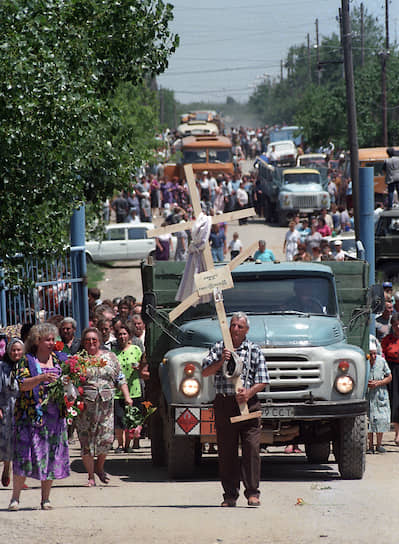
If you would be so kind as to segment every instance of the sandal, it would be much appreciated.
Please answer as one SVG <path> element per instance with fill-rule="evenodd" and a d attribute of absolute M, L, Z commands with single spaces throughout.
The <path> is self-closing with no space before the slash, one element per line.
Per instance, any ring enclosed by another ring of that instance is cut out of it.
<path fill-rule="evenodd" d="M 292 454 L 294 452 L 294 448 L 293 445 L 290 445 L 286 446 L 286 447 L 284 451 L 287 454 Z"/>
<path fill-rule="evenodd" d="M 110 480 L 109 476 L 105 471 L 99 472 L 96 471 L 96 473 L 102 483 L 107 484 L 108 484 Z"/>
<path fill-rule="evenodd" d="M 41 502 L 41 509 L 46 511 L 54 509 L 50 502 L 49 500 L 46 500 Z"/>
<path fill-rule="evenodd" d="M 18 511 L 19 509 L 19 501 L 16 499 L 12 499 L 8 507 L 8 511 Z"/>
<path fill-rule="evenodd" d="M 86 484 L 86 487 L 92 487 L 96 486 L 96 484 L 94 478 L 89 478 Z"/>
<path fill-rule="evenodd" d="M 256 496 L 250 496 L 248 499 L 248 505 L 251 506 L 256 506 L 256 507 L 261 505 L 260 499 Z"/>
<path fill-rule="evenodd" d="M 220 506 L 223 507 L 235 507 L 236 505 L 236 500 L 232 499 L 225 499 L 221 504 Z"/>

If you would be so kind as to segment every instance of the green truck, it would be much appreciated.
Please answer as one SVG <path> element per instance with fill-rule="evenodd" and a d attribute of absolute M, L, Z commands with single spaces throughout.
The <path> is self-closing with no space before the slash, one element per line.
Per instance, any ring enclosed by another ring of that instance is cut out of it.
<path fill-rule="evenodd" d="M 313 463 L 325 463 L 329 459 L 331 446 L 342 478 L 362 478 L 365 466 L 367 404 L 365 399 L 368 377 L 366 354 L 368 347 L 370 310 L 375 311 L 383 296 L 377 288 L 377 303 L 368 288 L 368 265 L 360 261 L 318 263 L 244 263 L 233 271 L 234 288 L 223 292 L 227 316 L 238 310 L 247 312 L 250 320 L 249 339 L 260 345 L 265 356 L 271 380 L 268 389 L 259 395 L 262 406 L 262 444 L 283 446 L 294 442 L 304 444 L 308 460 Z M 148 385 L 149 398 L 159 409 L 151 419 L 152 458 L 155 465 L 167 465 L 170 476 L 176 478 L 190 475 L 201 458 L 203 444 L 216 442 L 212 403 L 215 394 L 212 377 L 202 378 L 201 363 L 210 346 L 222 338 L 213 303 L 191 307 L 174 323 L 169 323 L 168 314 L 178 303 L 174 300 L 185 263 L 159 262 L 155 264 L 142 264 L 143 302 L 143 315 L 147 325 L 146 349 L 151 375 Z"/>

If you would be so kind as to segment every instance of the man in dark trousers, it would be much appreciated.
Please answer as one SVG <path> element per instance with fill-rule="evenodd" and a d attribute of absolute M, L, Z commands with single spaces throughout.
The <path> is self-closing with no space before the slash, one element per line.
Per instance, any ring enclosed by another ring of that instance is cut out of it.
<path fill-rule="evenodd" d="M 399 158 L 396 151 L 392 148 L 389 148 L 386 150 L 389 158 L 384 161 L 383 168 L 385 172 L 386 177 L 386 181 L 388 188 L 388 209 L 392 209 L 394 194 L 394 190 L 396 189 L 399 196 Z"/>
<path fill-rule="evenodd" d="M 247 404 L 250 412 L 260 410 L 260 404 L 257 398 L 257 393 L 263 390 L 269 380 L 265 359 L 259 346 L 251 342 L 246 338 L 249 328 L 249 321 L 245 313 L 237 312 L 232 315 L 230 326 L 230 332 L 235 352 L 240 358 L 243 364 L 241 378 L 243 386 L 236 391 L 234 382 L 223 374 L 223 363 L 231 358 L 231 352 L 225 348 L 223 341 L 216 343 L 210 350 L 208 355 L 203 361 L 203 377 L 215 375 L 215 383 L 216 395 L 214 402 L 214 407 L 219 460 L 219 469 L 224 495 L 221 507 L 235 507 L 239 494 L 241 476 L 245 489 L 244 493 L 249 506 L 259 506 L 260 454 L 260 419 L 257 418 L 231 424 L 230 417 L 240 415 L 239 404 Z M 241 474 L 238 452 L 239 437 L 241 438 L 242 452 Z"/>

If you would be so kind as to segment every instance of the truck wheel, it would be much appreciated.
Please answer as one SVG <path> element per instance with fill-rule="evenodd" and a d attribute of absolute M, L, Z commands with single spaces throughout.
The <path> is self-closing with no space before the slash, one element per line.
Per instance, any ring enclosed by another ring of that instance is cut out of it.
<path fill-rule="evenodd" d="M 366 437 L 367 433 L 366 428 L 366 417 L 364 415 L 351 418 L 343 418 L 339 423 L 338 468 L 343 479 L 361 479 L 364 473 L 365 467 Z"/>
<path fill-rule="evenodd" d="M 166 446 L 164 436 L 164 427 L 162 418 L 158 409 L 150 419 L 151 452 L 152 458 L 152 464 L 155 466 L 166 466 Z"/>
<path fill-rule="evenodd" d="M 283 227 L 287 225 L 287 219 L 286 214 L 282 212 L 278 212 L 278 223 L 280 227 Z"/>
<path fill-rule="evenodd" d="M 168 474 L 170 478 L 183 478 L 189 476 L 191 476 L 194 470 L 196 462 L 196 439 L 187 437 L 176 437 L 171 432 L 168 448 Z"/>
<path fill-rule="evenodd" d="M 268 197 L 266 197 L 264 205 L 264 207 L 265 221 L 269 223 L 273 222 L 273 218 L 272 207 L 270 200 Z"/>
<path fill-rule="evenodd" d="M 384 279 L 388 281 L 391 281 L 395 283 L 398 281 L 399 277 L 399 263 L 389 263 L 391 264 L 386 264 L 383 269 Z"/>
<path fill-rule="evenodd" d="M 330 451 L 330 442 L 322 442 L 320 443 L 305 443 L 305 450 L 309 463 L 316 464 L 324 464 L 328 462 Z"/>

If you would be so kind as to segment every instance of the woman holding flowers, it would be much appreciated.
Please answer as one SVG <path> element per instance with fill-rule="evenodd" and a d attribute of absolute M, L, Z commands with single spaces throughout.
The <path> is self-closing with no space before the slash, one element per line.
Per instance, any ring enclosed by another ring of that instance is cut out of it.
<path fill-rule="evenodd" d="M 88 361 L 85 365 L 86 369 L 86 376 L 81 378 L 83 391 L 82 397 L 85 405 L 84 409 L 77 418 L 77 427 L 83 461 L 88 474 L 87 486 L 91 487 L 95 485 L 94 473 L 106 485 L 109 481 L 109 475 L 103 470 L 107 454 L 112 445 L 114 438 L 114 422 L 113 399 L 116 387 L 120 389 L 127 404 L 132 405 L 126 380 L 121 370 L 120 364 L 115 354 L 109 351 L 102 351 L 100 347 L 102 342 L 101 334 L 97 328 L 89 327 L 82 332 L 81 347 L 88 356 Z"/>
<path fill-rule="evenodd" d="M 0 458 L 4 463 L 1 481 L 3 486 L 6 487 L 10 484 L 10 467 L 13 455 L 14 445 L 14 410 L 16 399 L 19 393 L 18 383 L 16 379 L 16 365 L 23 355 L 24 351 L 24 344 L 20 339 L 14 338 L 7 343 L 6 353 L 0 363 Z"/>
<path fill-rule="evenodd" d="M 27 355 L 20 360 L 16 373 L 16 378 L 19 385 L 20 395 L 17 399 L 15 409 L 15 448 L 13 462 L 13 493 L 8 510 L 14 511 L 19 509 L 19 497 L 27 476 L 41 481 L 41 509 L 46 510 L 52 509 L 49 498 L 53 480 L 69 477 L 69 456 L 66 426 L 64 415 L 57 404 L 50 399 L 44 407 L 43 403 L 48 397 L 48 385 L 57 381 L 61 374 L 61 362 L 65 360 L 66 356 L 60 352 L 54 351 L 55 341 L 58 331 L 54 325 L 48 323 L 32 326 L 25 345 Z"/>
<path fill-rule="evenodd" d="M 127 323 L 123 323 L 120 327 L 117 333 L 117 348 L 114 350 L 121 366 L 121 369 L 125 376 L 129 390 L 130 396 L 133 400 L 133 405 L 140 407 L 140 402 L 142 396 L 139 371 L 142 352 L 138 346 L 132 344 L 133 328 Z M 124 420 L 125 412 L 125 403 L 121 392 L 115 392 L 114 410 L 115 436 L 118 442 L 117 452 L 122 452 L 123 450 L 127 453 L 131 452 L 129 447 L 130 439 L 128 431 Z"/>

